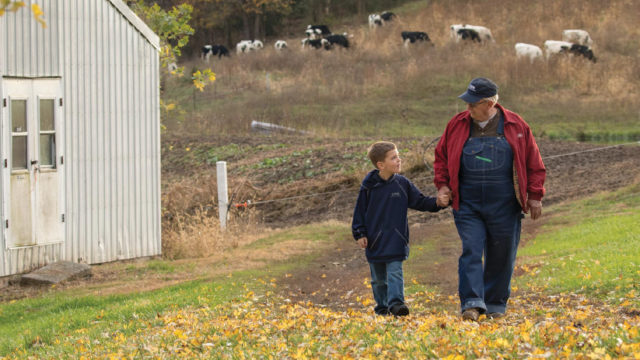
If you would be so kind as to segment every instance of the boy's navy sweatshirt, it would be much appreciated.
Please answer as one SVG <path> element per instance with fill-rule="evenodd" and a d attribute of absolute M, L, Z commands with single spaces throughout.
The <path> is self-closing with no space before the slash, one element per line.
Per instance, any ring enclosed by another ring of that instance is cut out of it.
<path fill-rule="evenodd" d="M 364 179 L 361 185 L 353 216 L 352 231 L 355 240 L 366 236 L 368 240 L 366 255 L 368 262 L 380 262 L 403 261 L 407 259 L 409 254 L 409 232 L 407 216 L 407 209 L 410 208 L 421 211 L 437 212 L 442 208 L 437 206 L 435 197 L 424 196 L 411 181 L 401 175 L 395 174 L 385 181 L 379 175 L 379 170 L 371 170 Z"/>

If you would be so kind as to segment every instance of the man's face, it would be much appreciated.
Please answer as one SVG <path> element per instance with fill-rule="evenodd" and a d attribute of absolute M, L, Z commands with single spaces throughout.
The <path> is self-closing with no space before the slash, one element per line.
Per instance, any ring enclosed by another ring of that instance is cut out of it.
<path fill-rule="evenodd" d="M 475 103 L 467 103 L 467 108 L 470 113 L 472 118 L 476 121 L 480 122 L 485 121 L 489 119 L 491 115 L 491 110 L 494 104 L 491 102 L 486 100 L 482 100 Z"/>

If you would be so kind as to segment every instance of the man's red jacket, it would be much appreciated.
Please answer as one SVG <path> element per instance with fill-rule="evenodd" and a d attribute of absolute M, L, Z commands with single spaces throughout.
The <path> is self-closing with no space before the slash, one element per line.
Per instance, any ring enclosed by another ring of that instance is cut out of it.
<path fill-rule="evenodd" d="M 496 104 L 504 115 L 504 129 L 505 137 L 512 149 L 514 156 L 514 183 L 517 197 L 525 213 L 528 212 L 527 199 L 541 200 L 545 192 L 544 185 L 546 170 L 541 158 L 539 150 L 529 126 L 519 115 L 504 108 L 500 105 Z M 448 186 L 452 192 L 454 210 L 459 210 L 459 174 L 462 149 L 470 134 L 471 117 L 469 111 L 464 111 L 454 116 L 449 122 L 435 150 L 434 172 L 435 170 L 434 183 L 439 190 L 442 186 Z"/>

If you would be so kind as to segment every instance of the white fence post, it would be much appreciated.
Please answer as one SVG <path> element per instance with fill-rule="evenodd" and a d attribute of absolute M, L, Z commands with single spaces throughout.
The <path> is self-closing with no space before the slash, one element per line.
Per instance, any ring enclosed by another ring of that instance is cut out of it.
<path fill-rule="evenodd" d="M 227 176 L 226 161 L 216 161 L 217 175 L 218 197 L 219 218 L 220 222 L 220 227 L 224 230 L 226 226 L 228 207 L 228 195 L 227 180 Z"/>

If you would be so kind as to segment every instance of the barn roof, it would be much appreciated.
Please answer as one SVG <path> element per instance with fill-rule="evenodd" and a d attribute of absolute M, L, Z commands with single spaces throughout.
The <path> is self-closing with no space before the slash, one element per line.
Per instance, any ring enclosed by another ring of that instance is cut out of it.
<path fill-rule="evenodd" d="M 121 0 L 108 0 L 150 43 L 158 50 L 160 50 L 160 41 L 158 35 L 155 34 L 153 30 L 152 30 Z"/>

